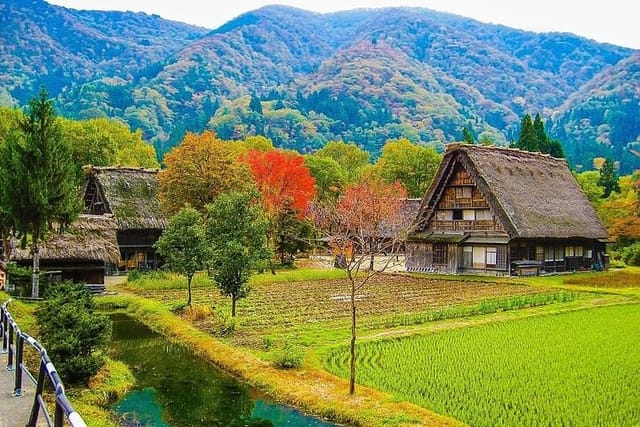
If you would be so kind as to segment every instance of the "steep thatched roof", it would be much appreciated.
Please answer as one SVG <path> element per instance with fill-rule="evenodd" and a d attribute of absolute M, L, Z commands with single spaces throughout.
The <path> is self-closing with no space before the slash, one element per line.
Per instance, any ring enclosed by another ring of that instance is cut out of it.
<path fill-rule="evenodd" d="M 420 231 L 420 223 L 424 225 L 433 214 L 441 182 L 449 178 L 451 169 L 457 164 L 462 164 L 486 198 L 496 215 L 504 225 L 511 238 L 559 238 L 580 237 L 596 239 L 609 237 L 607 232 L 598 218 L 593 207 L 571 173 L 564 159 L 558 159 L 544 154 L 527 152 L 515 149 L 461 144 L 450 144 L 432 184 L 421 205 L 416 231 Z"/>
<path fill-rule="evenodd" d="M 48 240 L 40 246 L 40 259 L 46 260 L 72 261 L 76 260 L 89 261 L 100 261 L 116 263 L 120 260 L 120 253 L 116 238 L 116 223 L 112 215 L 86 215 L 82 214 L 63 234 L 52 234 Z M 16 249 L 10 257 L 14 260 L 31 260 L 32 256 L 29 249 Z"/>
<path fill-rule="evenodd" d="M 89 166 L 84 168 L 87 179 L 86 189 L 90 180 L 94 180 L 104 198 L 105 204 L 105 211 L 114 215 L 119 230 L 162 229 L 166 228 L 167 220 L 158 198 L 159 185 L 157 177 L 158 170 L 154 169 L 123 167 L 101 167 Z"/>

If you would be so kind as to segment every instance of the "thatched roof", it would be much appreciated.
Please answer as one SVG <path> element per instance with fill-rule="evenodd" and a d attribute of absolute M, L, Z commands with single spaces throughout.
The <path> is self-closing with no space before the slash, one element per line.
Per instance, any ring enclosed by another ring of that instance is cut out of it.
<path fill-rule="evenodd" d="M 40 260 L 81 261 L 100 261 L 116 263 L 120 260 L 120 253 L 116 238 L 116 223 L 112 215 L 89 215 L 83 214 L 62 234 L 54 233 L 40 246 Z M 16 248 L 11 257 L 14 260 L 32 260 L 30 249 L 22 249 Z"/>
<path fill-rule="evenodd" d="M 165 229 L 167 225 L 167 220 L 158 198 L 159 186 L 157 177 L 158 169 L 152 169 L 125 167 L 104 167 L 88 166 L 84 168 L 87 181 L 86 188 L 90 180 L 94 180 L 104 198 L 106 212 L 114 214 L 119 230 Z"/>
<path fill-rule="evenodd" d="M 580 237 L 596 239 L 609 237 L 607 232 L 598 218 L 593 207 L 571 173 L 564 159 L 554 158 L 546 154 L 534 153 L 514 149 L 462 144 L 449 144 L 433 182 L 424 199 L 415 226 L 416 231 L 423 231 L 424 225 L 434 213 L 441 181 L 448 179 L 451 170 L 458 164 L 463 165 L 487 200 L 492 209 L 505 227 L 511 238 L 561 238 Z"/>

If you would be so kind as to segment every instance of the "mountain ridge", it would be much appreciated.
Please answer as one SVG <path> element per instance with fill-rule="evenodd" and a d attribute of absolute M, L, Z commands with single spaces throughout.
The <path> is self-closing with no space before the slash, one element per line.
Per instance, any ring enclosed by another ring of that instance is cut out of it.
<path fill-rule="evenodd" d="M 84 40 L 68 40 L 71 59 L 79 52 L 105 52 L 113 55 L 95 63 L 86 60 L 70 61 L 77 69 L 87 68 L 77 76 L 65 65 L 51 66 L 52 93 L 62 113 L 75 118 L 106 116 L 119 118 L 140 129 L 162 154 L 179 142 L 186 131 L 218 130 L 232 137 L 242 137 L 263 130 L 275 136 L 274 141 L 303 152 L 313 150 L 332 139 L 346 139 L 376 153 L 387 138 L 407 137 L 415 142 L 436 145 L 461 139 L 461 128 L 469 124 L 476 137 L 502 144 L 517 137 L 519 118 L 526 112 L 542 114 L 554 136 L 564 138 L 573 165 L 589 162 L 576 147 L 593 143 L 590 133 L 560 132 L 571 124 L 564 105 L 597 77 L 606 86 L 607 70 L 638 51 L 598 42 L 568 33 L 535 33 L 421 8 L 360 9 L 322 14 L 276 4 L 247 12 L 212 30 L 185 26 L 156 17 L 69 10 L 49 5 L 41 0 L 28 0 L 29 5 L 51 8 L 54 17 L 66 13 L 67 19 L 91 29 L 83 33 Z M 18 89 L 0 89 L 0 103 L 25 103 L 27 90 L 47 78 L 38 80 L 33 72 L 20 72 L 24 67 L 0 69 L 0 75 L 17 82 Z M 634 158 L 620 154 L 629 150 L 627 134 L 624 141 L 612 140 L 610 150 L 599 151 L 624 157 L 624 171 L 640 167 Z M 249 111 L 249 97 L 258 97 L 266 107 L 267 115 Z M 123 27 L 122 40 L 108 38 L 110 30 Z M 240 112 L 234 119 L 220 109 L 225 104 Z M 29 65 L 26 56 L 5 55 L 7 59 Z M 24 10 L 14 6 L 14 20 L 24 18 Z M 149 46 L 139 46 L 146 33 Z M 30 33 L 34 44 L 43 37 Z M 49 23 L 43 22 L 41 32 L 47 33 Z M 400 73 L 385 77 L 392 68 Z M 637 108 L 627 114 L 638 116 Z M 370 81 L 357 82 L 363 76 Z M 10 0 L 8 5 L 22 3 Z"/>

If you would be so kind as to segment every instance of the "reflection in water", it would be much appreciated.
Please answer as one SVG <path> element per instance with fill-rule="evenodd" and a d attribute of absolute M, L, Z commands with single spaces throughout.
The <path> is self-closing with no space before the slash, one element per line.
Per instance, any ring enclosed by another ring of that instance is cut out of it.
<path fill-rule="evenodd" d="M 113 336 L 111 346 L 112 357 L 127 364 L 135 375 L 137 389 L 129 393 L 115 406 L 115 410 L 122 418 L 124 426 L 183 426 L 187 427 L 206 426 L 333 426 L 289 408 L 259 399 L 255 400 L 251 397 L 257 393 L 247 385 L 213 367 L 189 352 L 186 348 L 171 343 L 142 324 L 122 314 L 113 314 Z"/>

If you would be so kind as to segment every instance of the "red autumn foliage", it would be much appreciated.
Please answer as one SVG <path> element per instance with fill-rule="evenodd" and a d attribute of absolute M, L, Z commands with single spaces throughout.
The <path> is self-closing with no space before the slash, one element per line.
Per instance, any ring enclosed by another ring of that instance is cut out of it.
<path fill-rule="evenodd" d="M 287 202 L 291 202 L 291 207 L 297 212 L 300 219 L 305 216 L 309 203 L 316 195 L 315 181 L 305 164 L 303 156 L 297 153 L 279 150 L 260 151 L 250 150 L 244 158 L 250 169 L 258 189 L 262 195 L 263 206 L 266 212 L 273 217 L 279 214 Z"/>

